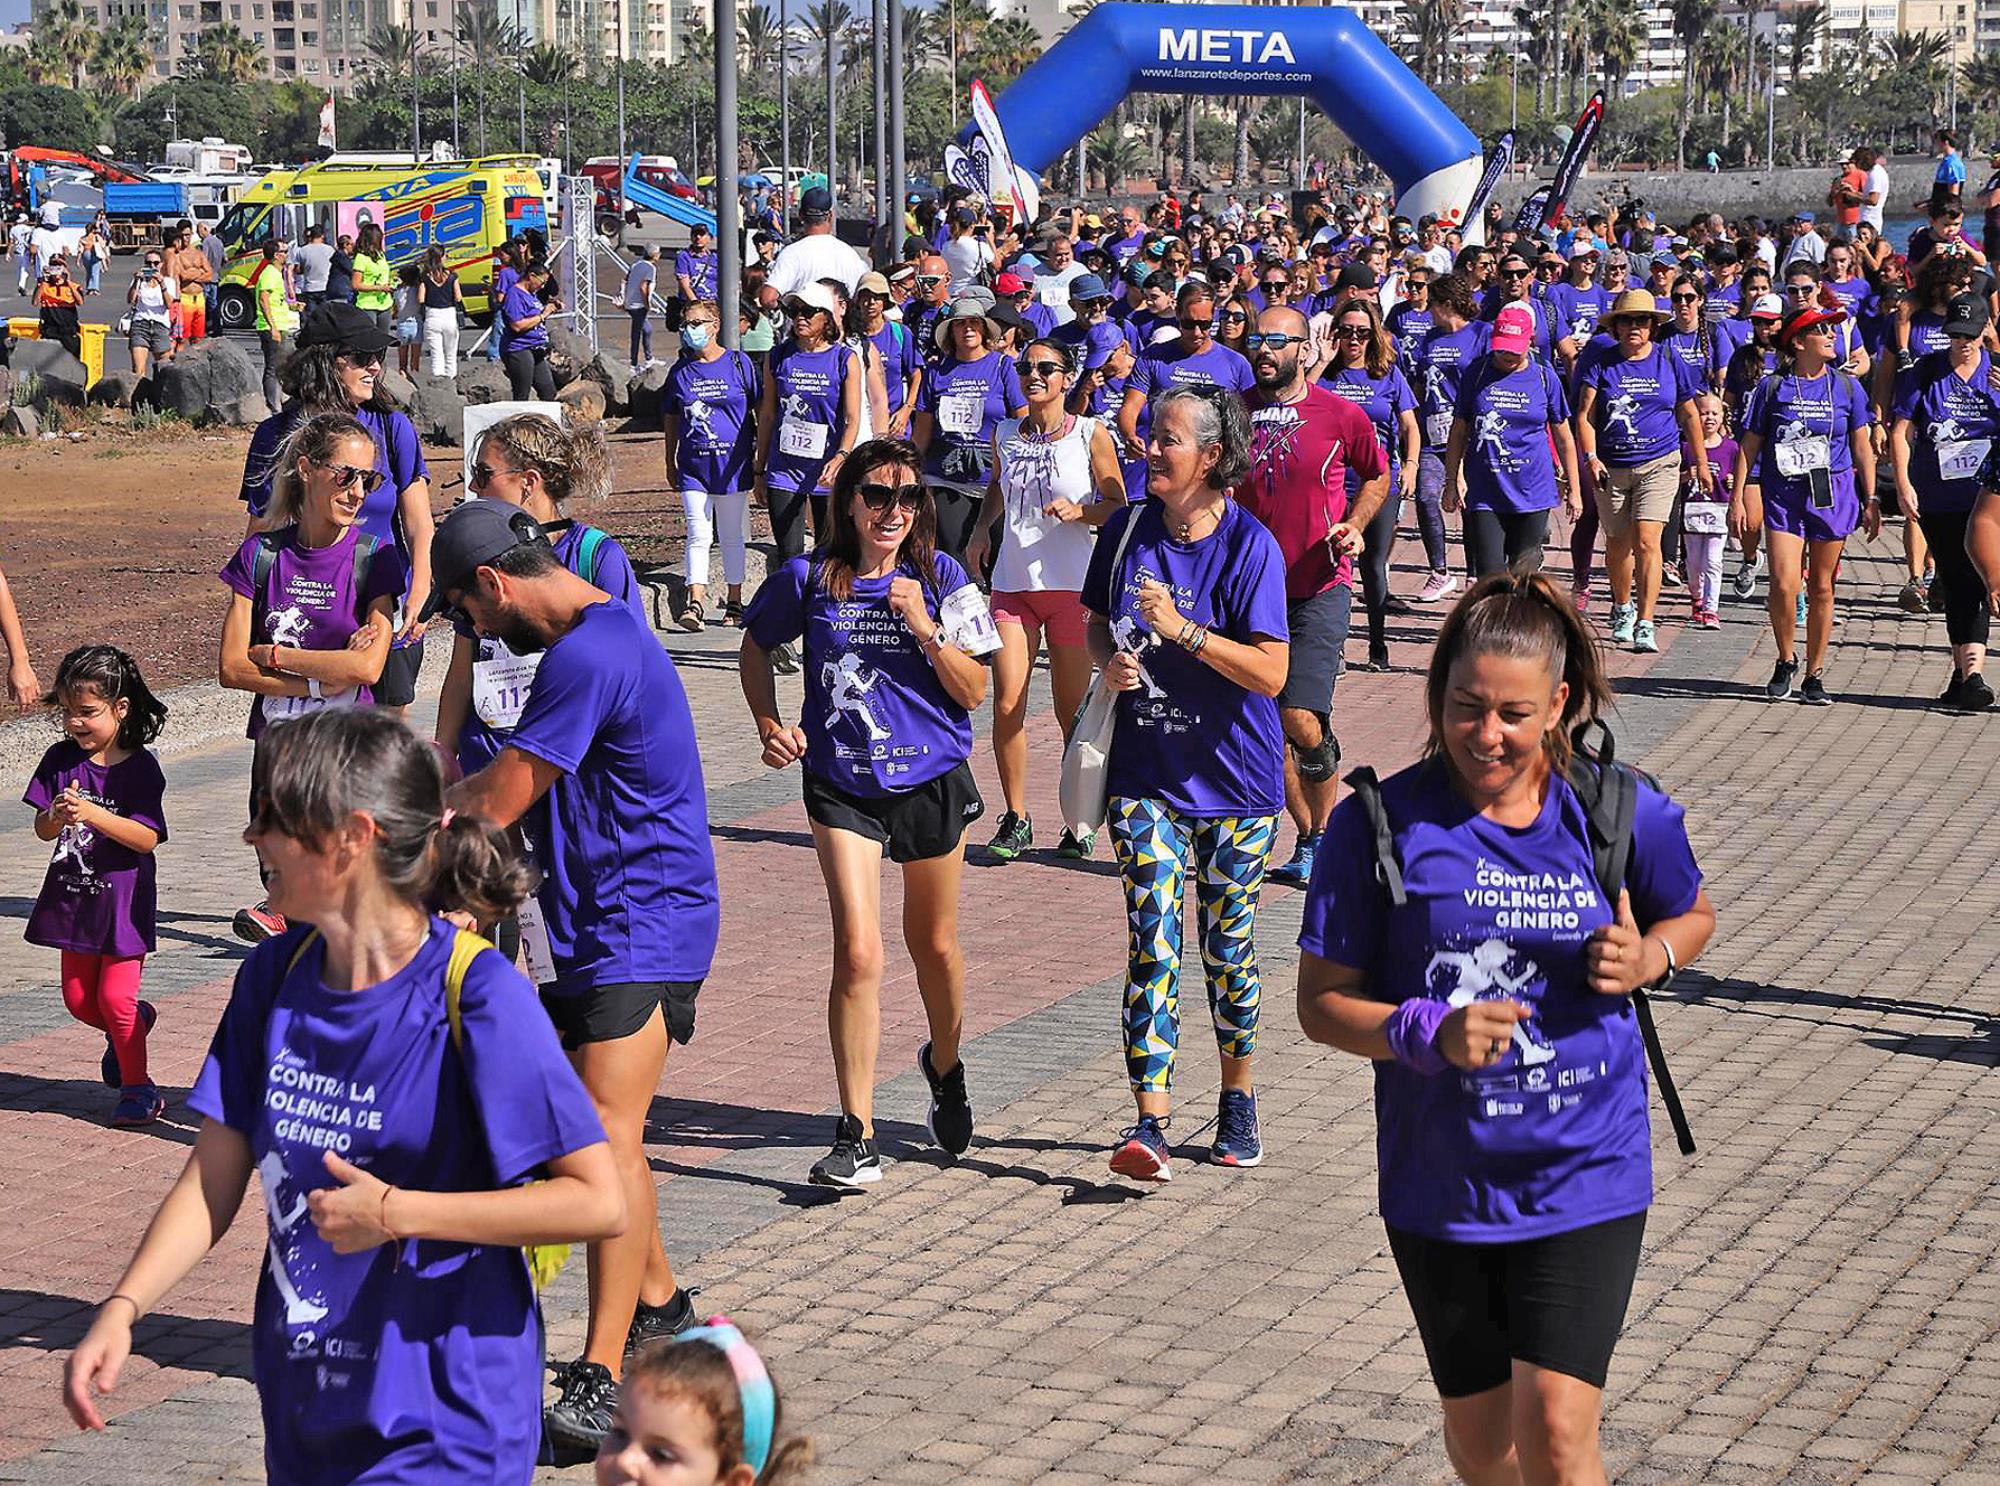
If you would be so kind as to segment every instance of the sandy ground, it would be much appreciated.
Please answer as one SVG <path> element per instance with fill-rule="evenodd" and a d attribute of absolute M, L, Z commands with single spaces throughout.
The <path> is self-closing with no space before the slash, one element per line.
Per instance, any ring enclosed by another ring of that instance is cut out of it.
<path fill-rule="evenodd" d="M 78 441 L 0 441 L 0 560 L 18 605 L 32 657 L 45 684 L 62 654 L 84 642 L 113 642 L 132 653 L 155 689 L 212 677 L 224 594 L 215 576 L 245 534 L 238 489 L 250 431 L 173 427 L 145 432 L 100 425 Z M 617 534 L 641 569 L 679 561 L 683 529 L 678 503 L 663 494 L 658 434 L 613 435 L 616 493 L 597 506 L 574 513 Z M 439 511 L 460 497 L 458 449 L 429 449 L 434 500 Z"/>

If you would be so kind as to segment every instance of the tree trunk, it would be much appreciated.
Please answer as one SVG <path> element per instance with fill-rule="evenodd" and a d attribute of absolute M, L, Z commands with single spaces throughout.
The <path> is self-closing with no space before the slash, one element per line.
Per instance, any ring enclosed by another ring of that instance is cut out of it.
<path fill-rule="evenodd" d="M 1247 97 L 1236 99 L 1237 113 L 1235 124 L 1235 134 L 1233 174 L 1235 184 L 1240 191 L 1248 179 L 1250 166 L 1250 134 L 1253 106 L 1253 100 Z"/>

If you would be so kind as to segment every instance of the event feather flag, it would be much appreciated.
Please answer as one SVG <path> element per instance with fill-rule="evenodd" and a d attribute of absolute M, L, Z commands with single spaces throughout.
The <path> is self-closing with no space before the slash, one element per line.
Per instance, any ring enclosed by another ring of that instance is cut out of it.
<path fill-rule="evenodd" d="M 317 142 L 320 147 L 331 149 L 336 148 L 336 108 L 334 95 L 329 91 L 319 111 L 319 118 Z"/>

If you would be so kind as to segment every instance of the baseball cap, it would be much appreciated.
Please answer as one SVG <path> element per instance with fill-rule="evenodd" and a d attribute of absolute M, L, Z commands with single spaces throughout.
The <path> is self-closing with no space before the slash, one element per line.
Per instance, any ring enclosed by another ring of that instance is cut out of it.
<path fill-rule="evenodd" d="M 1952 297 L 1947 303 L 1945 323 L 1942 328 L 1946 336 L 1977 337 L 1983 334 L 1990 321 L 1990 315 L 1985 299 L 1979 295 L 1965 294 Z"/>
<path fill-rule="evenodd" d="M 1757 298 L 1752 305 L 1749 316 L 1754 319 L 1782 319 L 1784 314 L 1784 302 L 1778 295 L 1767 293 Z"/>
<path fill-rule="evenodd" d="M 394 335 L 380 327 L 373 315 L 345 302 L 322 302 L 309 312 L 295 338 L 296 347 L 302 349 L 318 346 L 334 346 L 346 351 L 370 352 L 387 350 L 394 342 Z"/>
<path fill-rule="evenodd" d="M 448 593 L 466 588 L 478 568 L 517 548 L 550 545 L 538 521 L 524 510 L 505 502 L 476 498 L 456 505 L 435 527 L 431 548 L 433 586 L 418 617 L 427 622 L 449 605 Z"/>
<path fill-rule="evenodd" d="M 993 286 L 999 295 L 1012 295 L 1026 291 L 1030 285 L 1019 276 L 1011 272 L 999 274 Z"/>
<path fill-rule="evenodd" d="M 816 282 L 810 282 L 783 296 L 782 305 L 788 312 L 793 304 L 802 304 L 814 310 L 823 311 L 838 318 L 839 311 L 832 292 L 826 285 Z"/>
<path fill-rule="evenodd" d="M 1334 286 L 1336 292 L 1353 288 L 1367 290 L 1374 290 L 1378 284 L 1377 276 L 1367 265 L 1359 263 L 1349 263 L 1341 269 Z"/>
<path fill-rule="evenodd" d="M 951 219 L 953 226 L 970 226 L 975 224 L 977 220 L 977 213 L 971 208 L 961 206 L 953 210 Z"/>
<path fill-rule="evenodd" d="M 1105 281 L 1100 275 L 1093 273 L 1085 273 L 1074 279 L 1070 286 L 1069 294 L 1072 301 L 1084 301 L 1101 298 L 1109 298 L 1111 292 Z"/>
<path fill-rule="evenodd" d="M 804 220 L 810 221 L 826 219 L 832 215 L 834 202 L 830 191 L 822 187 L 814 187 L 805 191 L 800 198 L 799 215 Z"/>
<path fill-rule="evenodd" d="M 1108 322 L 1090 327 L 1085 338 L 1084 370 L 1093 371 L 1107 364 L 1120 344 L 1126 343 L 1125 331 L 1117 324 Z"/>
<path fill-rule="evenodd" d="M 1807 224 L 1811 224 L 1815 222 L 1815 215 L 1810 211 L 1801 211 L 1795 215 L 1793 220 Z"/>
<path fill-rule="evenodd" d="M 1503 307 L 1496 318 L 1490 344 L 1492 350 L 1524 354 L 1530 351 L 1533 344 L 1535 321 L 1532 308 L 1523 302 L 1515 301 Z"/>

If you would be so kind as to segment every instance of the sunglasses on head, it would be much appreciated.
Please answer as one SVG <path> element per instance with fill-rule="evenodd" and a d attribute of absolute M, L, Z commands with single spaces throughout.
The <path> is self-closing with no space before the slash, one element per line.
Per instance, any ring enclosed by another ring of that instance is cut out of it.
<path fill-rule="evenodd" d="M 365 493 L 372 493 L 382 484 L 383 475 L 375 469 L 363 469 L 355 466 L 334 464 L 315 460 L 314 464 L 319 468 L 328 472 L 340 488 L 350 488 L 359 484 Z"/>
<path fill-rule="evenodd" d="M 867 482 L 857 486 L 857 493 L 865 506 L 872 511 L 887 511 L 891 506 L 899 505 L 906 511 L 916 511 L 921 505 L 927 490 L 921 483 L 894 485 L 878 482 Z"/>

